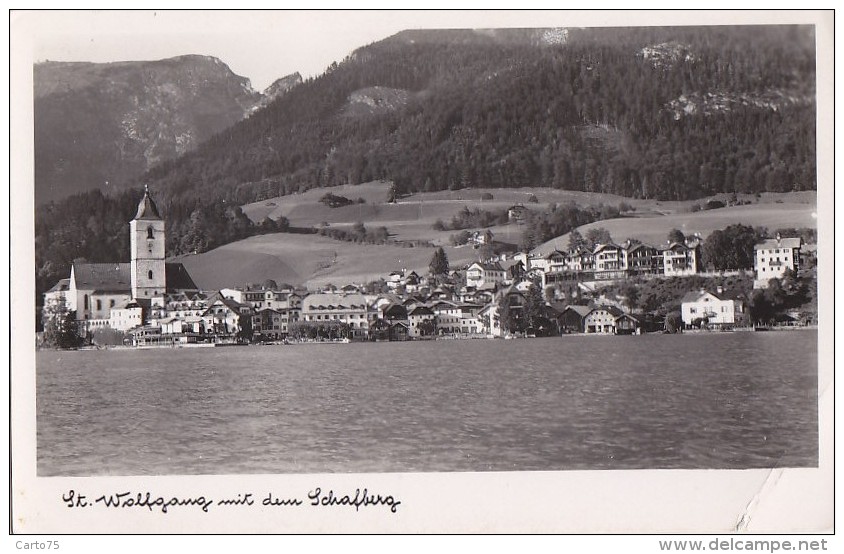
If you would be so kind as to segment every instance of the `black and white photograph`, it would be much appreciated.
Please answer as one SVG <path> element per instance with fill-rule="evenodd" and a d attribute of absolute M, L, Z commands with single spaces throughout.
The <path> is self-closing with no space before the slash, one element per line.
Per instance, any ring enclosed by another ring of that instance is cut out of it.
<path fill-rule="evenodd" d="M 12 289 L 12 420 L 13 532 L 341 532 L 359 528 L 377 532 L 822 533 L 833 529 L 832 508 L 832 36 L 833 12 L 678 12 L 12 11 L 11 122 L 23 126 L 12 148 Z"/>

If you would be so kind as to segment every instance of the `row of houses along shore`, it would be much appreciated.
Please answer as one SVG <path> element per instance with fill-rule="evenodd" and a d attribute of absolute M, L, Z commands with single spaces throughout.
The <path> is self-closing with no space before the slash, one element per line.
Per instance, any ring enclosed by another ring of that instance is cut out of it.
<path fill-rule="evenodd" d="M 503 320 L 502 307 L 513 313 L 528 309 L 532 287 L 561 291 L 564 284 L 573 288 L 575 301 L 552 298 L 530 306 L 543 324 L 521 330 L 523 334 L 637 334 L 664 330 L 664 320 L 656 314 L 632 313 L 617 302 L 586 302 L 601 284 L 636 276 L 688 276 L 700 274 L 700 236 L 658 247 L 641 244 L 599 244 L 593 249 L 555 250 L 546 255 L 519 253 L 506 259 L 474 263 L 446 275 L 428 276 L 404 269 L 389 274 L 380 286 L 348 284 L 340 288 L 331 285 L 315 292 L 270 281 L 205 292 L 197 287 L 183 264 L 165 262 L 165 224 L 147 190 L 130 225 L 131 263 L 74 263 L 70 275 L 45 294 L 45 307 L 60 306 L 75 313 L 80 333 L 89 339 L 104 331 L 117 332 L 124 344 L 138 347 L 223 344 L 300 340 L 356 340 L 393 341 L 444 338 L 492 338 L 512 336 Z M 692 290 L 682 299 L 682 324 L 691 325 L 704 319 L 711 328 L 732 328 L 745 310 L 745 299 L 735 292 L 719 290 Z M 774 238 L 756 246 L 754 287 L 765 287 L 770 279 L 799 269 L 802 240 Z"/>

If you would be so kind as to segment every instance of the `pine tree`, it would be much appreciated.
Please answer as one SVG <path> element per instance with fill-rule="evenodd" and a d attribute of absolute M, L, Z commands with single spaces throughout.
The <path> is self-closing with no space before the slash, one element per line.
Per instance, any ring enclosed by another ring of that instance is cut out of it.
<path fill-rule="evenodd" d="M 442 247 L 439 247 L 434 253 L 429 264 L 429 271 L 431 275 L 446 275 L 449 270 L 449 264 L 447 256 Z"/>
<path fill-rule="evenodd" d="M 575 229 L 570 232 L 568 247 L 570 251 L 575 251 L 580 248 L 584 246 L 586 241 L 578 230 Z"/>

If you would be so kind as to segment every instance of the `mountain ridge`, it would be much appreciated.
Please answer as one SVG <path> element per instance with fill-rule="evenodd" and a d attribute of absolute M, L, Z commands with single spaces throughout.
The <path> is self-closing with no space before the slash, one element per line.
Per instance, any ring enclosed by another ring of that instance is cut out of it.
<path fill-rule="evenodd" d="M 259 108 L 266 97 L 253 89 L 248 78 L 237 75 L 222 61 L 212 56 L 191 54 L 151 61 L 122 61 L 106 63 L 43 61 L 33 66 L 34 85 L 36 201 L 41 203 L 95 188 L 115 192 L 136 183 L 139 176 L 157 164 L 184 154 Z M 286 90 L 273 91 L 276 97 L 284 94 Z"/>

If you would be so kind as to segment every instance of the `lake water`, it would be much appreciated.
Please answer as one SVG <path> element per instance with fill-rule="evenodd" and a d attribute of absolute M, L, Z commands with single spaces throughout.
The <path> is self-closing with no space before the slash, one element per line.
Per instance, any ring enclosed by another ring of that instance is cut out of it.
<path fill-rule="evenodd" d="M 817 382 L 817 331 L 786 332 L 588 337 L 583 336 L 509 341 L 487 340 L 357 344 L 334 344 L 129 351 L 38 352 L 37 357 L 38 475 L 104 475 L 531 470 L 681 468 L 817 467 L 818 461 Z"/>

